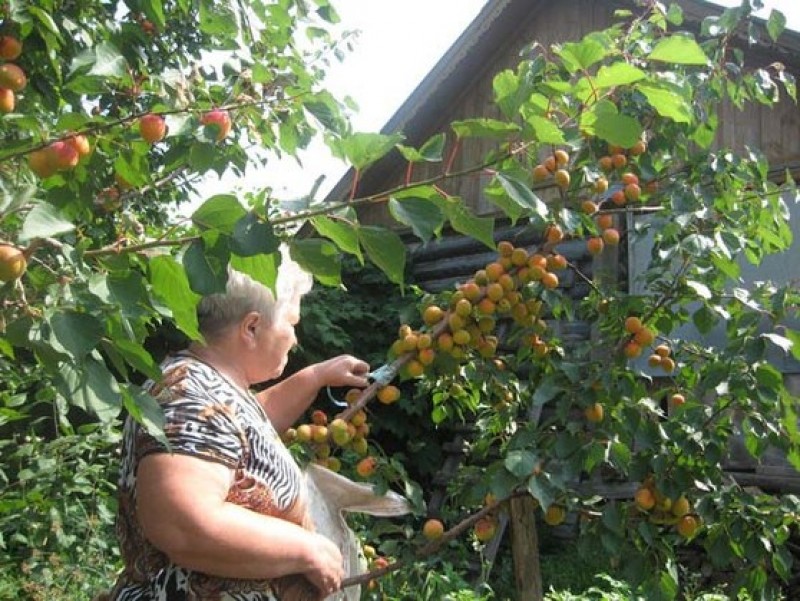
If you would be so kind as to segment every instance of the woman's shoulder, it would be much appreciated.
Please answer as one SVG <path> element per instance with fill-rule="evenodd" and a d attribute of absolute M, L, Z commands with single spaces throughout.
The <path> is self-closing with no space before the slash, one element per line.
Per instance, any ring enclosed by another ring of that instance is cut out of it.
<path fill-rule="evenodd" d="M 206 399 L 210 402 L 228 404 L 233 394 L 225 393 L 230 384 L 212 367 L 188 353 L 176 353 L 165 358 L 161 364 L 161 378 L 157 381 L 150 381 L 145 385 L 145 389 L 162 404 L 178 398 L 187 398 Z"/>

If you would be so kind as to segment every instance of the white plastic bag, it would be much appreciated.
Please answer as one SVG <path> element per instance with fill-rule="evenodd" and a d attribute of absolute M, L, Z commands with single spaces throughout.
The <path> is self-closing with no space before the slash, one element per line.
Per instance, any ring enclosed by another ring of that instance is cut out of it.
<path fill-rule="evenodd" d="M 344 512 L 356 512 L 385 517 L 404 515 L 412 511 L 409 502 L 403 497 L 391 491 L 382 496 L 376 495 L 371 485 L 355 482 L 316 464 L 309 464 L 306 468 L 305 473 L 309 499 L 309 510 L 318 532 L 326 536 L 336 543 L 343 555 L 346 576 L 350 577 L 366 572 L 367 566 L 359 543 L 344 517 Z M 326 598 L 326 601 L 358 601 L 360 597 L 360 586 L 351 586 Z"/>

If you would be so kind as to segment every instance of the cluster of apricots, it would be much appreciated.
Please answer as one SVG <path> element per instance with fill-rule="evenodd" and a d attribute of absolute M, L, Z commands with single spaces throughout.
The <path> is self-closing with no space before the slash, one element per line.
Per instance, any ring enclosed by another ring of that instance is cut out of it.
<path fill-rule="evenodd" d="M 671 499 L 659 491 L 654 484 L 653 477 L 648 477 L 636 491 L 634 497 L 634 504 L 639 511 L 646 514 L 649 521 L 653 523 L 672 526 L 679 535 L 685 538 L 691 538 L 701 525 L 701 520 L 692 510 L 691 504 L 684 494 L 676 499 Z"/>
<path fill-rule="evenodd" d="M 0 38 L 0 60 L 4 61 L 0 66 L 0 113 L 12 113 L 16 106 L 16 94 L 24 89 L 27 84 L 27 77 L 23 69 L 11 61 L 15 61 L 22 53 L 22 43 L 15 36 L 2 34 Z"/>
<path fill-rule="evenodd" d="M 42 148 L 31 152 L 28 156 L 28 164 L 30 169 L 39 177 L 43 179 L 51 176 L 59 171 L 65 171 L 75 168 L 81 159 L 90 155 L 92 151 L 91 144 L 85 135 L 77 134 L 57 140 Z"/>
<path fill-rule="evenodd" d="M 435 362 L 438 355 L 445 354 L 458 361 L 466 359 L 470 352 L 477 352 L 481 357 L 489 359 L 496 355 L 498 340 L 494 333 L 499 318 L 509 318 L 527 332 L 520 338 L 533 349 L 536 356 L 545 356 L 549 348 L 540 337 L 547 327 L 541 316 L 543 303 L 536 295 L 537 289 L 555 289 L 559 284 L 557 271 L 566 268 L 567 262 L 563 255 L 555 253 L 530 253 L 524 248 L 516 247 L 506 240 L 498 243 L 498 257 L 457 288 L 446 304 L 428 304 L 422 312 L 423 327 L 414 330 L 407 323 L 401 326 L 390 350 L 390 356 L 399 357 L 410 354 L 411 358 L 404 364 L 403 373 L 409 377 L 420 377 Z M 560 226 L 551 225 L 545 234 L 548 241 L 554 243 L 563 236 Z"/>
<path fill-rule="evenodd" d="M 310 423 L 303 423 L 294 428 L 289 428 L 283 435 L 283 441 L 288 445 L 296 442 L 307 445 L 313 456 L 313 461 L 337 473 L 341 468 L 341 459 L 334 453 L 338 450 L 350 450 L 361 458 L 355 466 L 356 473 L 365 480 L 374 474 L 378 466 L 377 458 L 369 455 L 369 446 L 367 440 L 370 428 L 366 412 L 362 409 L 358 411 L 347 421 L 338 417 L 331 420 L 324 411 L 317 409 L 310 414 Z M 346 395 L 346 400 L 352 404 L 357 400 L 361 393 L 360 389 L 351 389 Z"/>
<path fill-rule="evenodd" d="M 627 358 L 632 359 L 639 357 L 642 353 L 644 348 L 648 347 L 655 342 L 656 334 L 653 330 L 644 325 L 639 317 L 629 315 L 624 322 L 625 331 L 630 335 L 623 348 L 623 353 Z M 653 348 L 653 352 L 648 357 L 648 365 L 653 368 L 660 368 L 666 373 L 672 373 L 676 366 L 675 361 L 671 356 L 671 348 L 666 344 L 659 344 Z"/>
<path fill-rule="evenodd" d="M 631 160 L 643 154 L 647 148 L 646 142 L 641 140 L 628 149 L 612 145 L 608 146 L 608 154 L 599 158 L 598 165 L 604 174 L 596 178 L 591 186 L 596 198 L 584 200 L 581 204 L 582 211 L 588 215 L 593 215 L 601 210 L 602 205 L 607 202 L 615 207 L 625 207 L 628 203 L 642 200 L 642 185 L 638 175 L 630 168 Z M 618 245 L 620 240 L 619 231 L 613 227 L 613 217 L 608 213 L 596 216 L 595 222 L 599 231 L 598 235 L 590 237 L 587 241 L 588 250 L 593 256 L 601 253 L 605 247 Z M 607 195 L 609 188 L 613 184 L 613 192 Z M 612 184 L 609 180 L 610 176 L 614 180 Z"/>
<path fill-rule="evenodd" d="M 568 152 L 562 149 L 554 150 L 552 155 L 547 156 L 543 161 L 535 166 L 532 173 L 533 182 L 538 183 L 548 181 L 551 177 L 556 184 L 562 191 L 568 188 L 571 180 L 569 170 L 567 169 L 570 159 Z"/>
<path fill-rule="evenodd" d="M 154 144 L 164 139 L 167 133 L 167 125 L 165 119 L 162 115 L 154 113 L 149 113 L 139 118 L 138 123 L 138 129 L 141 136 L 147 143 Z M 201 115 L 199 121 L 204 126 L 213 128 L 213 134 L 217 143 L 227 137 L 231 130 L 232 124 L 229 112 L 223 109 L 214 109 Z"/>

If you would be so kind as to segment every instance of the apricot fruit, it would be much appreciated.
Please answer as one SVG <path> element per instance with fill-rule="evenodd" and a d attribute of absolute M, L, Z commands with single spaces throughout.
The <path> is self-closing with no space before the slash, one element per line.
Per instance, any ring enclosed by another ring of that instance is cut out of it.
<path fill-rule="evenodd" d="M 27 267 L 27 261 L 23 252 L 14 246 L 7 244 L 0 244 L 0 281 L 5 282 L 16 280 L 23 275 Z"/>
<path fill-rule="evenodd" d="M 432 541 L 441 538 L 444 533 L 444 526 L 440 520 L 431 518 L 427 520 L 424 524 L 422 529 L 422 533 L 425 538 Z"/>
<path fill-rule="evenodd" d="M 140 134 L 144 140 L 150 144 L 154 144 L 165 137 L 167 131 L 166 122 L 162 116 L 150 113 L 141 117 L 138 125 Z"/>

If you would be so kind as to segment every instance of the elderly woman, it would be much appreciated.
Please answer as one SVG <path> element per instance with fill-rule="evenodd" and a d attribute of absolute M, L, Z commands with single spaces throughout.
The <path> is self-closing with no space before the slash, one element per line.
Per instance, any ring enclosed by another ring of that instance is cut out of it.
<path fill-rule="evenodd" d="M 226 292 L 202 298 L 198 308 L 199 328 L 205 340 L 169 358 L 162 364 L 163 380 L 148 387 L 163 408 L 166 420 L 164 430 L 167 446 L 129 418 L 125 428 L 119 495 L 118 531 L 125 568 L 111 594 L 111 600 L 196 601 L 206 600 L 255 601 L 323 598 L 339 589 L 343 575 L 341 551 L 328 539 L 314 532 L 306 511 L 306 497 L 301 472 L 279 437 L 309 406 L 322 386 L 367 386 L 368 364 L 346 354 L 311 366 L 257 394 L 250 391 L 252 385 L 279 377 L 296 342 L 294 329 L 299 313 L 299 297 L 311 286 L 296 278 L 288 287 L 279 285 L 277 301 L 267 288 L 236 271 L 230 271 Z"/>

